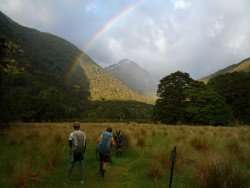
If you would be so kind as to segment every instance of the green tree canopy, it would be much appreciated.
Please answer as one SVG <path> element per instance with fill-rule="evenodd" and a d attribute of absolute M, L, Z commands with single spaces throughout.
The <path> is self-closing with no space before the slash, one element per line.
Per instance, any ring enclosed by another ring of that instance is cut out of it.
<path fill-rule="evenodd" d="M 225 125 L 229 123 L 232 118 L 232 112 L 229 106 L 225 103 L 224 98 L 219 95 L 216 91 L 211 88 L 207 86 L 202 86 L 204 87 L 192 87 L 186 91 L 188 103 L 187 107 L 185 110 L 186 118 L 189 123 L 196 124 L 200 124 L 205 125 L 209 124 L 216 125 Z"/>
<path fill-rule="evenodd" d="M 185 120 L 185 109 L 187 104 L 185 90 L 187 90 L 194 81 L 189 75 L 188 73 L 184 73 L 179 71 L 176 72 L 171 74 L 167 76 L 160 80 L 160 84 L 158 85 L 158 89 L 157 94 L 159 98 L 156 100 L 156 104 L 154 108 L 153 118 L 157 121 L 161 121 L 162 123 L 175 124 L 178 122 L 184 122 Z"/>
<path fill-rule="evenodd" d="M 245 123 L 250 124 L 250 76 L 250 72 L 232 72 L 234 73 L 229 73 L 220 75 L 213 78 L 208 82 L 208 85 L 214 87 L 218 93 L 226 99 L 226 103 L 231 106 L 235 118 L 241 123 Z"/>

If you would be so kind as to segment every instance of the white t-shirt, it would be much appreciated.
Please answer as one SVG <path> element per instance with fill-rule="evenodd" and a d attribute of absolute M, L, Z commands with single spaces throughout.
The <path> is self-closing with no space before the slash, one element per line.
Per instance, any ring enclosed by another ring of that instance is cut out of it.
<path fill-rule="evenodd" d="M 70 141 L 73 141 L 74 139 L 74 134 L 75 132 L 80 131 L 83 132 L 81 130 L 77 130 L 77 131 L 76 130 L 72 132 L 71 131 L 69 138 Z M 85 141 L 86 140 L 86 136 L 84 132 Z"/>
<path fill-rule="evenodd" d="M 71 142 L 74 138 L 74 134 L 73 133 L 77 131 L 74 131 L 70 133 L 69 139 Z"/>

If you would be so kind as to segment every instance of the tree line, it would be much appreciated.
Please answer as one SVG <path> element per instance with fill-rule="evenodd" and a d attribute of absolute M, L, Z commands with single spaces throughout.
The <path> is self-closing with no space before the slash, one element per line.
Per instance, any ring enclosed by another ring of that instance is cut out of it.
<path fill-rule="evenodd" d="M 1 106 L 0 111 L 0 124 L 16 121 L 30 122 L 33 121 L 60 121 L 74 119 L 91 120 L 95 119 L 110 120 L 151 120 L 169 124 L 202 124 L 223 125 L 239 123 L 240 124 L 249 124 L 250 120 L 249 116 L 250 110 L 250 106 L 249 102 L 250 96 L 250 72 L 237 72 L 220 75 L 213 78 L 206 85 L 201 82 L 193 80 L 188 73 L 176 72 L 164 77 L 160 82 L 157 93 L 158 98 L 154 106 L 134 101 L 106 101 L 92 102 L 88 100 L 89 92 L 81 85 L 88 85 L 84 76 L 80 71 L 73 74 L 74 80 L 68 83 L 63 79 L 63 71 L 58 69 L 53 63 L 48 64 L 49 68 L 44 69 L 31 63 L 30 59 L 21 46 L 14 43 L 3 38 L 0 38 L 0 102 Z"/>
<path fill-rule="evenodd" d="M 161 79 L 157 91 L 158 98 L 154 107 L 153 116 L 152 115 L 154 121 L 158 121 L 167 124 L 187 124 L 210 125 L 246 124 L 250 124 L 250 101 L 249 103 L 250 95 L 250 72 L 236 72 L 219 75 L 211 79 L 206 85 L 202 82 L 197 81 L 192 79 L 188 73 L 178 71 Z"/>

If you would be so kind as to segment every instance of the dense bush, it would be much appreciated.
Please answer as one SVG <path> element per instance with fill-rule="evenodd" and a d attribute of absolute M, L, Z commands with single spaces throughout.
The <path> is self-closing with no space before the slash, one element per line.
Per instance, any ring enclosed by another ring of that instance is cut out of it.
<path fill-rule="evenodd" d="M 229 124 L 232 118 L 232 112 L 229 106 L 225 103 L 225 99 L 216 92 L 215 90 L 208 86 L 206 86 L 201 82 L 196 81 L 190 78 L 189 74 L 178 71 L 169 75 L 165 77 L 161 80 L 159 85 L 157 94 L 159 98 L 157 99 L 156 104 L 154 108 L 153 117 L 155 121 L 159 121 L 163 123 L 172 124 L 186 123 L 191 124 L 201 124 L 224 125 Z"/>

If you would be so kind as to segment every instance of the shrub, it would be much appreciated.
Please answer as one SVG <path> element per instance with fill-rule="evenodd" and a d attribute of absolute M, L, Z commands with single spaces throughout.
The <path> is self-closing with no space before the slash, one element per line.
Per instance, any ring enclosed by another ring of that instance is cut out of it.
<path fill-rule="evenodd" d="M 228 187 L 232 188 L 236 187 L 238 188 L 243 187 L 241 188 L 248 187 L 249 185 L 249 179 L 248 175 L 244 174 L 243 172 L 237 164 L 233 164 L 232 161 L 230 161 L 224 158 L 220 158 L 214 157 L 213 158 L 209 158 L 205 163 L 197 166 L 194 173 L 194 177 L 196 180 L 201 186 L 202 187 L 207 188 L 216 187 L 220 188 Z"/>

